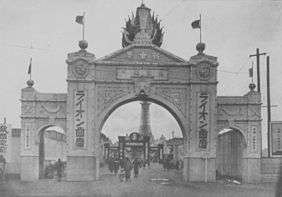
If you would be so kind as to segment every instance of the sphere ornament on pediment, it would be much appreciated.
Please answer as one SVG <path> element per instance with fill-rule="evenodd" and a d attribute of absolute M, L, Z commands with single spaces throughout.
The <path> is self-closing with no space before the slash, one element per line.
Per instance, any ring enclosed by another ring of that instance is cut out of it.
<path fill-rule="evenodd" d="M 204 51 L 206 46 L 205 43 L 200 42 L 200 44 L 199 42 L 196 46 L 196 50 L 200 53 L 198 54 L 203 54 L 203 50 Z"/>
<path fill-rule="evenodd" d="M 34 85 L 34 81 L 30 79 L 31 80 L 29 80 L 26 82 L 28 86 L 28 87 L 32 87 Z"/>
<path fill-rule="evenodd" d="M 88 46 L 88 42 L 85 40 L 80 40 L 79 43 L 79 47 L 83 50 L 85 50 Z"/>
<path fill-rule="evenodd" d="M 250 91 L 255 91 L 253 90 L 257 87 L 256 86 L 254 83 L 250 83 L 249 86 Z"/>

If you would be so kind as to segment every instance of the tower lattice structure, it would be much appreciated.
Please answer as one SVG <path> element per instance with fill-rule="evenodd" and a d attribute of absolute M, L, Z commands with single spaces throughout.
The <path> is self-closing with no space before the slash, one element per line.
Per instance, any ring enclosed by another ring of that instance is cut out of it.
<path fill-rule="evenodd" d="M 147 101 L 142 101 L 141 104 L 141 112 L 140 127 L 139 131 L 142 135 L 151 137 L 150 138 L 150 143 L 154 142 L 154 138 L 152 134 L 151 128 L 150 115 L 150 103 Z"/>

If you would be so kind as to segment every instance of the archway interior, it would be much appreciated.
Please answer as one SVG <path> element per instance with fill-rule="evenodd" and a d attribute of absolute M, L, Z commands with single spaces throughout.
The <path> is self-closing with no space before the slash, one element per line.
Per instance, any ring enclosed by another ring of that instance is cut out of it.
<path fill-rule="evenodd" d="M 174 151 L 172 145 L 167 143 L 172 143 L 176 139 L 180 141 L 184 142 L 183 137 L 182 130 L 180 125 L 176 118 L 169 110 L 162 106 L 151 101 L 150 101 L 150 121 L 151 131 L 155 140 L 151 145 L 164 144 L 164 143 L 168 146 L 164 146 L 164 154 L 172 154 L 177 152 L 179 158 L 183 159 L 184 153 L 184 143 L 179 144 L 176 152 L 176 146 L 174 146 Z M 113 146 L 117 145 L 118 140 L 118 136 L 124 136 L 128 135 L 133 132 L 139 132 L 141 123 L 141 101 L 132 101 L 121 105 L 116 108 L 107 116 L 103 126 L 102 125 L 101 133 L 108 138 L 110 142 Z M 103 143 L 101 140 L 101 144 L 102 150 L 103 148 Z M 102 155 L 100 161 L 103 161 Z M 103 154 L 103 149 L 100 154 Z"/>
<path fill-rule="evenodd" d="M 224 129 L 223 129 L 218 133 L 217 140 L 216 158 L 217 176 L 218 179 L 235 179 L 241 181 L 242 179 L 242 174 L 243 168 L 242 164 L 243 158 L 243 153 L 246 148 L 246 142 L 244 137 L 242 133 L 238 129 L 230 128 L 226 128 Z"/>
<path fill-rule="evenodd" d="M 141 115 L 141 101 L 134 101 L 120 106 L 112 112 L 106 121 L 102 128 L 101 132 L 107 136 L 113 143 L 117 141 L 119 136 L 124 136 L 133 132 L 138 132 L 140 127 Z M 174 137 L 182 137 L 182 132 L 176 119 L 172 116 L 170 112 L 163 107 L 155 103 L 151 103 L 150 108 L 150 116 L 151 130 L 153 135 L 155 139 L 159 139 L 163 135 L 167 139 Z"/>
<path fill-rule="evenodd" d="M 65 131 L 60 127 L 51 125 L 45 127 L 40 130 L 38 134 L 39 136 L 39 178 L 41 179 L 45 178 L 49 179 L 54 178 L 55 174 L 55 165 L 59 158 L 62 162 L 66 162 L 66 138 Z"/>

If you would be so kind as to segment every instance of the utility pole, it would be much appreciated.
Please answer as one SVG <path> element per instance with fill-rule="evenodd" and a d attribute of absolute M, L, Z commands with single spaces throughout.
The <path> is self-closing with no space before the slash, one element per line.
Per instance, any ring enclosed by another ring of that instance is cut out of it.
<path fill-rule="evenodd" d="M 262 55 L 266 55 L 266 53 L 259 53 L 259 48 L 256 49 L 256 54 L 253 55 L 249 55 L 249 57 L 253 57 L 256 56 L 257 64 L 257 89 L 259 93 L 260 91 L 260 56 Z"/>
<path fill-rule="evenodd" d="M 268 150 L 268 157 L 270 157 L 270 137 L 271 121 L 271 108 L 270 91 L 270 70 L 269 68 L 270 60 L 269 56 L 267 56 L 266 63 L 267 70 L 266 74 L 267 84 L 267 134 Z"/>

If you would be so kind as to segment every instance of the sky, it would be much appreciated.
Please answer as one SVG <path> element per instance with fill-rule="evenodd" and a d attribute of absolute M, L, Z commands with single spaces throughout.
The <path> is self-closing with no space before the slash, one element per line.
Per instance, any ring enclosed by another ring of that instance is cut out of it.
<path fill-rule="evenodd" d="M 66 92 L 66 61 L 67 53 L 79 50 L 77 44 L 81 37 L 81 26 L 75 23 L 75 16 L 86 12 L 86 39 L 89 44 L 88 50 L 93 53 L 99 58 L 115 51 L 121 48 L 121 29 L 125 24 L 125 19 L 141 4 L 140 0 L 46 0 L 0 0 L 0 51 L 1 55 L 0 62 L 1 73 L 0 82 L 0 119 L 4 118 L 15 127 L 20 127 L 20 90 L 25 87 L 28 78 L 27 70 L 30 57 L 33 57 L 32 77 L 35 82 L 34 87 L 41 92 L 54 92 L 62 93 Z M 202 17 L 202 28 L 203 40 L 207 46 L 205 52 L 210 55 L 217 56 L 219 61 L 218 74 L 218 95 L 243 95 L 248 92 L 248 85 L 250 81 L 248 74 L 248 69 L 251 65 L 252 60 L 248 56 L 255 53 L 256 47 L 270 55 L 271 79 L 271 103 L 279 106 L 272 109 L 272 120 L 281 120 L 282 95 L 281 90 L 282 58 L 281 54 L 282 48 L 282 1 L 258 0 L 227 1 L 219 0 L 201 0 L 197 1 L 187 0 L 144 0 L 145 4 L 162 20 L 161 24 L 164 26 L 165 34 L 162 48 L 187 60 L 196 53 L 195 46 L 199 39 L 199 31 L 191 28 L 191 22 L 199 18 L 200 13 Z M 261 57 L 261 77 L 263 105 L 266 105 L 265 57 Z M 138 104 L 132 105 L 123 105 L 121 111 L 134 109 L 138 113 Z M 266 129 L 265 125 L 266 117 L 266 108 L 263 108 L 263 134 L 265 139 Z M 115 112 L 108 121 L 121 115 Z M 115 125 L 109 123 L 113 128 L 106 128 L 109 132 L 114 129 Z M 167 111 L 160 109 L 159 113 L 167 113 Z M 159 126 L 156 132 L 160 133 L 162 129 Z M 129 128 L 137 127 L 129 124 Z M 171 125 L 175 124 L 172 117 Z"/>

